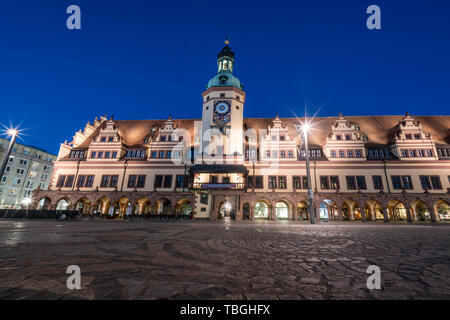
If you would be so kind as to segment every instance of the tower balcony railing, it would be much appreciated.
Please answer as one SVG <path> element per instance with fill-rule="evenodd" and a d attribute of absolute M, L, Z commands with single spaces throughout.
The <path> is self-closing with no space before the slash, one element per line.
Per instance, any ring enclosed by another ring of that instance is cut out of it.
<path fill-rule="evenodd" d="M 233 182 L 228 183 L 224 183 L 204 182 L 195 182 L 190 184 L 190 189 L 199 190 L 221 189 L 239 190 L 243 190 L 247 187 L 245 183 L 231 183 Z"/>

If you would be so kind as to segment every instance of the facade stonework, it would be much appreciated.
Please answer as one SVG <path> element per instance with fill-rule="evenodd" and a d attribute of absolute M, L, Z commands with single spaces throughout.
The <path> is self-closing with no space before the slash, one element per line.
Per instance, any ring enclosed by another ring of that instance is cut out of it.
<path fill-rule="evenodd" d="M 72 141 L 61 144 L 49 191 L 38 190 L 33 193 L 36 208 L 76 209 L 90 215 L 95 211 L 121 218 L 127 213 L 142 214 L 190 214 L 195 218 L 219 219 L 227 215 L 238 219 L 307 220 L 307 187 L 304 144 L 299 130 L 302 123 L 309 122 L 308 142 L 311 170 L 311 186 L 314 191 L 314 213 L 322 219 L 336 220 L 389 221 L 438 221 L 450 219 L 450 116 L 344 116 L 321 118 L 281 118 L 277 116 L 272 119 L 244 118 L 245 91 L 239 79 L 234 76 L 235 56 L 227 43 L 218 56 L 218 74 L 211 79 L 202 95 L 203 102 L 201 119 L 173 119 L 170 115 L 167 120 L 116 120 L 106 116 L 97 118 L 75 134 Z"/>

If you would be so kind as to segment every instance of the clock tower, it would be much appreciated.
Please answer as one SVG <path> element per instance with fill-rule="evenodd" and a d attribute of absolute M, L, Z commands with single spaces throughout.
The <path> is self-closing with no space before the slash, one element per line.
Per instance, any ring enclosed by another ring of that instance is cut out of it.
<path fill-rule="evenodd" d="M 237 163 L 243 163 L 243 110 L 245 99 L 245 93 L 239 79 L 233 75 L 235 63 L 235 56 L 229 45 L 229 41 L 225 40 L 225 45 L 219 53 L 217 57 L 218 73 L 207 83 L 207 88 L 202 94 L 203 100 L 202 123 L 202 134 L 201 141 L 203 160 L 210 159 L 213 157 L 217 160 L 222 156 L 228 160 Z"/>

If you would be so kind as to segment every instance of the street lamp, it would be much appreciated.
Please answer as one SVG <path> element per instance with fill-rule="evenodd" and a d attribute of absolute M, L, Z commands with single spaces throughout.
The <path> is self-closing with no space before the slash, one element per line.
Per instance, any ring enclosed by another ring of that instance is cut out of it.
<path fill-rule="evenodd" d="M 26 207 L 26 220 L 28 217 L 28 212 L 29 206 L 32 202 L 32 198 L 28 197 L 26 197 L 21 201 L 22 205 L 25 205 Z"/>
<path fill-rule="evenodd" d="M 311 182 L 311 177 L 309 159 L 308 138 L 308 137 L 307 133 L 310 128 L 310 124 L 305 120 L 305 122 L 302 126 L 301 128 L 303 132 L 304 137 L 305 153 L 306 171 L 307 175 L 308 191 L 308 208 L 307 210 L 310 216 L 310 220 L 311 224 L 315 224 L 315 214 L 313 210 L 313 205 L 314 193 L 312 189 Z"/>
<path fill-rule="evenodd" d="M 6 131 L 6 132 L 8 136 L 11 136 L 11 140 L 6 154 L 2 162 L 2 165 L 0 169 L 0 181 L 1 181 L 5 171 L 7 164 L 15 142 L 16 138 L 18 134 L 18 131 L 14 129 L 10 129 Z"/>

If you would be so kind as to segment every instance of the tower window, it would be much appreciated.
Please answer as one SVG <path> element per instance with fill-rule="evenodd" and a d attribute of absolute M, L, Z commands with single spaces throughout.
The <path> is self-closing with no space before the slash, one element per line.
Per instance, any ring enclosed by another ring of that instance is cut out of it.
<path fill-rule="evenodd" d="M 221 93 L 220 96 L 222 98 L 226 97 L 225 96 L 225 93 Z"/>

